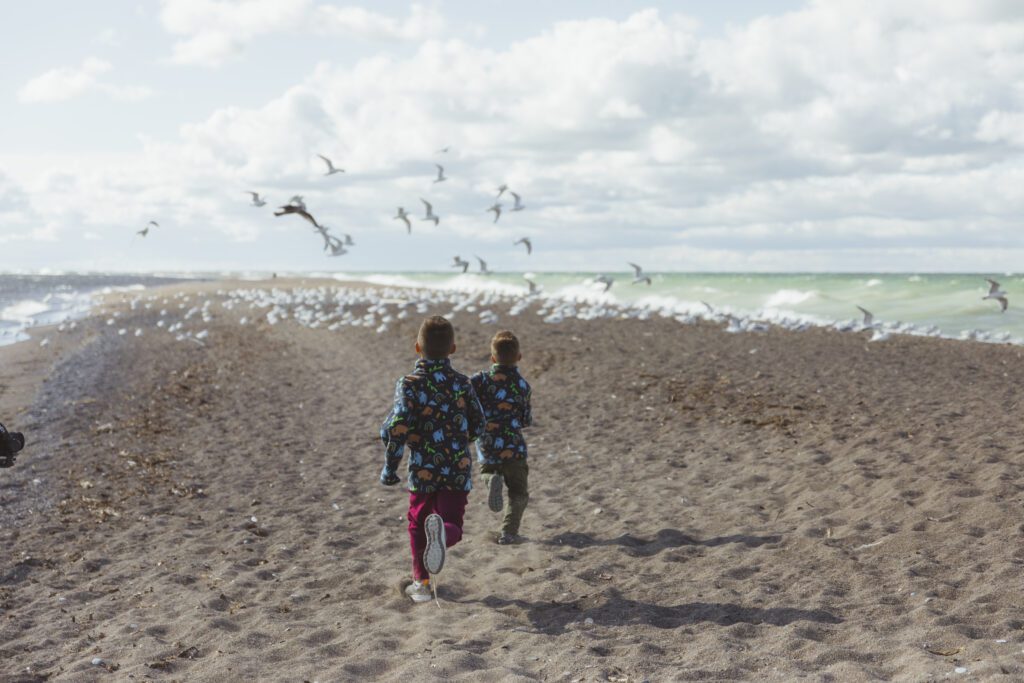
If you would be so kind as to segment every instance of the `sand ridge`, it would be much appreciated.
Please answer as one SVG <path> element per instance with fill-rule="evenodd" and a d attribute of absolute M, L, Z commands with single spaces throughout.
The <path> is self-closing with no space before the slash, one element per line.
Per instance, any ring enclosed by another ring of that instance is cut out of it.
<path fill-rule="evenodd" d="M 492 543 L 499 517 L 488 512 L 481 490 L 471 495 L 465 541 L 453 550 L 441 584 L 442 606 L 410 604 L 395 587 L 409 574 L 404 495 L 375 483 L 383 455 L 375 432 L 391 401 L 394 380 L 411 367 L 416 315 L 379 334 L 366 328 L 308 329 L 292 322 L 238 326 L 239 311 L 215 307 L 204 347 L 157 333 L 120 336 L 98 316 L 44 351 L 31 368 L 48 375 L 25 418 L 33 446 L 0 485 L 4 547 L 16 549 L 0 562 L 0 671 L 6 680 L 630 680 L 925 680 L 954 675 L 959 666 L 976 676 L 1019 678 L 1023 619 L 1015 597 L 1021 569 L 1021 428 L 1015 420 L 1021 349 L 927 339 L 896 339 L 881 344 L 822 330 L 733 335 L 711 324 L 686 326 L 664 319 L 542 322 L 533 310 L 483 326 L 470 314 L 457 314 L 457 369 L 467 372 L 487 366 L 487 339 L 498 327 L 513 327 L 524 343 L 523 372 L 534 387 L 530 505 L 522 523 L 528 543 L 506 548 Z M 123 325 L 151 325 L 153 311 L 124 311 Z M 28 395 L 5 392 L 0 405 L 12 409 Z"/>

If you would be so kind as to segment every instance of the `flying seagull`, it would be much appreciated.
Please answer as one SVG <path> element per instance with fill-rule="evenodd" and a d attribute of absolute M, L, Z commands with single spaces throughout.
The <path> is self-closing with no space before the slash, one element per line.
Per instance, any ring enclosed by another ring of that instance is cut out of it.
<path fill-rule="evenodd" d="M 355 244 L 350 234 L 344 234 L 344 245 L 347 246 L 354 246 Z"/>
<path fill-rule="evenodd" d="M 411 223 L 408 217 L 409 215 L 403 207 L 398 207 L 398 214 L 392 219 L 400 219 L 404 221 L 407 227 L 407 234 L 411 234 Z"/>
<path fill-rule="evenodd" d="M 643 273 L 641 266 L 630 262 L 629 265 L 634 269 L 635 273 L 635 277 L 631 284 L 636 284 L 641 282 L 645 282 L 649 287 L 652 283 L 651 278 Z"/>
<path fill-rule="evenodd" d="M 496 203 L 486 211 L 495 213 L 494 223 L 498 222 L 499 219 L 502 212 L 502 206 L 500 203 Z"/>
<path fill-rule="evenodd" d="M 146 226 L 145 228 L 140 230 L 136 233 L 144 238 L 147 237 L 148 233 L 152 227 L 160 227 L 159 224 L 151 220 Z"/>
<path fill-rule="evenodd" d="M 303 196 L 299 195 L 295 195 L 289 199 L 288 204 L 296 206 L 300 208 L 305 209 L 306 207 Z"/>
<path fill-rule="evenodd" d="M 858 305 L 856 307 L 862 312 L 863 316 L 863 325 L 866 327 L 871 327 L 874 321 L 874 317 L 872 313 L 866 309 Z"/>
<path fill-rule="evenodd" d="M 453 260 L 451 267 L 456 268 L 462 268 L 462 273 L 466 273 L 470 264 L 468 261 L 463 260 L 460 256 L 456 255 Z"/>
<path fill-rule="evenodd" d="M 533 280 L 525 275 L 524 274 L 523 278 L 528 284 L 529 289 L 529 293 L 532 294 L 536 293 L 538 288 L 534 280 Z"/>
<path fill-rule="evenodd" d="M 614 282 L 614 279 L 606 275 L 600 274 L 592 280 L 596 283 L 603 283 L 605 286 L 603 291 L 606 292 L 611 288 Z"/>
<path fill-rule="evenodd" d="M 436 151 L 435 153 L 440 154 L 446 154 L 450 151 L 450 146 L 446 146 Z"/>
<path fill-rule="evenodd" d="M 318 154 L 317 156 L 323 160 L 326 163 L 328 171 L 323 175 L 328 176 L 338 173 L 345 173 L 344 169 L 340 169 L 335 167 L 332 161 L 324 155 Z"/>
<path fill-rule="evenodd" d="M 485 275 L 491 273 L 487 267 L 487 263 L 482 259 L 478 256 L 474 256 L 478 261 L 480 265 L 480 273 Z"/>
<path fill-rule="evenodd" d="M 990 285 L 989 293 L 982 299 L 993 299 L 999 301 L 1001 308 L 1001 312 L 1005 312 L 1008 306 L 1008 301 L 1007 294 L 1000 289 L 1000 284 L 994 280 L 985 278 Z"/>
<path fill-rule="evenodd" d="M 503 184 L 499 186 L 498 190 L 498 194 L 496 198 L 496 199 L 500 199 L 500 198 L 504 192 L 508 190 L 508 188 L 507 184 Z"/>
<path fill-rule="evenodd" d="M 514 245 L 523 244 L 526 246 L 528 255 L 532 253 L 532 243 L 530 239 L 526 237 L 524 237 L 514 242 Z"/>
<path fill-rule="evenodd" d="M 274 216 L 281 216 L 289 214 L 295 214 L 300 216 L 311 223 L 316 228 L 322 228 L 315 219 L 306 209 L 305 204 L 293 204 L 292 203 L 281 206 L 279 211 L 274 212 Z"/>
<path fill-rule="evenodd" d="M 341 256 L 348 253 L 339 239 L 332 237 L 331 248 L 331 252 L 328 256 L 335 257 Z"/>
<path fill-rule="evenodd" d="M 421 198 L 422 203 L 425 205 L 426 212 L 425 217 L 420 220 L 427 221 L 433 221 L 436 227 L 439 223 L 439 217 L 434 214 L 431 203 L 427 202 L 426 200 Z"/>
<path fill-rule="evenodd" d="M 514 199 L 514 207 L 510 210 L 514 212 L 521 211 L 526 207 L 521 203 L 521 199 L 520 195 L 512 191 L 509 191 Z"/>
<path fill-rule="evenodd" d="M 252 195 L 252 199 L 251 204 L 255 207 L 261 207 L 265 205 L 266 201 L 260 197 L 258 193 L 251 191 L 247 191 L 248 194 Z"/>
<path fill-rule="evenodd" d="M 435 164 L 438 170 L 437 178 L 432 182 L 437 183 L 445 181 L 448 179 L 444 174 L 444 168 L 439 164 Z"/>

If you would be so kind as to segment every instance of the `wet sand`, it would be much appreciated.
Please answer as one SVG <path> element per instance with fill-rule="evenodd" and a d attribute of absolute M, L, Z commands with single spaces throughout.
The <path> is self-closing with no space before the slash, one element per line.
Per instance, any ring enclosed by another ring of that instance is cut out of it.
<path fill-rule="evenodd" d="M 682 325 L 670 319 L 542 322 L 535 308 L 486 326 L 468 312 L 455 315 L 459 349 L 452 362 L 465 373 L 487 366 L 487 340 L 498 328 L 514 328 L 523 342 L 523 372 L 534 387 L 535 427 L 529 432 L 532 498 L 523 522 L 524 544 L 504 548 L 493 543 L 499 522 L 479 490 L 471 494 L 464 542 L 452 549 L 440 585 L 441 605 L 414 605 L 398 593 L 409 570 L 405 494 L 376 483 L 383 456 L 376 431 L 389 406 L 395 379 L 409 370 L 419 313 L 397 321 L 381 334 L 367 328 L 311 329 L 294 322 L 237 324 L 252 311 L 212 304 L 209 322 L 184 321 L 209 333 L 199 344 L 156 329 L 157 309 L 131 311 L 114 300 L 115 325 L 104 310 L 65 333 L 38 331 L 34 341 L 0 349 L 0 419 L 30 440 L 16 467 L 0 473 L 0 647 L 0 679 L 7 681 L 178 680 L 182 681 L 579 680 L 933 680 L 965 672 L 978 679 L 1023 679 L 1024 615 L 1018 596 L 1024 562 L 1024 441 L 1017 396 L 1024 379 L 1021 348 L 921 338 L 868 343 L 866 335 L 822 331 L 729 335 L 717 324 Z M 228 286 L 189 284 L 190 303 Z"/>

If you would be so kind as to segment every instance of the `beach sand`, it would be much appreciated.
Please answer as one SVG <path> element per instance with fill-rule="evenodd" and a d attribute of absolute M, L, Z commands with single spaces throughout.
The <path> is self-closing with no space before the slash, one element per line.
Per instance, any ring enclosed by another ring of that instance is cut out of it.
<path fill-rule="evenodd" d="M 487 340 L 498 328 L 513 328 L 523 342 L 522 371 L 533 385 L 535 425 L 529 432 L 531 493 L 520 546 L 495 545 L 498 522 L 480 489 L 471 493 L 464 541 L 452 549 L 439 585 L 441 604 L 412 604 L 398 592 L 409 571 L 405 491 L 376 483 L 383 457 L 377 431 L 393 397 L 394 381 L 412 367 L 417 314 L 378 334 L 367 328 L 310 329 L 291 321 L 238 325 L 242 311 L 215 307 L 203 345 L 154 329 L 155 310 L 123 311 L 112 326 L 101 311 L 68 333 L 37 331 L 35 340 L 0 350 L 0 421 L 26 433 L 29 443 L 15 467 L 0 473 L 0 679 L 7 681 L 431 681 L 933 680 L 948 677 L 1024 679 L 1024 611 L 1019 597 L 1024 559 L 1024 433 L 1018 409 L 1024 370 L 1019 347 L 903 337 L 872 345 L 865 335 L 823 331 L 726 334 L 720 324 L 682 325 L 670 319 L 542 322 L 535 308 L 488 326 L 469 313 L 456 314 L 456 368 L 469 373 L 488 364 Z M 191 296 L 231 285 L 195 284 Z"/>

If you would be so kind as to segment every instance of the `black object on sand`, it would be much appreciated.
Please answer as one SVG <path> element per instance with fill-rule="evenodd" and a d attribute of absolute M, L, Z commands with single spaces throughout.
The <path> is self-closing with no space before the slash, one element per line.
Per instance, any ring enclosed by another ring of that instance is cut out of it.
<path fill-rule="evenodd" d="M 16 454 L 23 449 L 25 442 L 23 434 L 16 432 L 10 432 L 0 423 L 0 468 L 12 467 L 16 459 Z"/>

